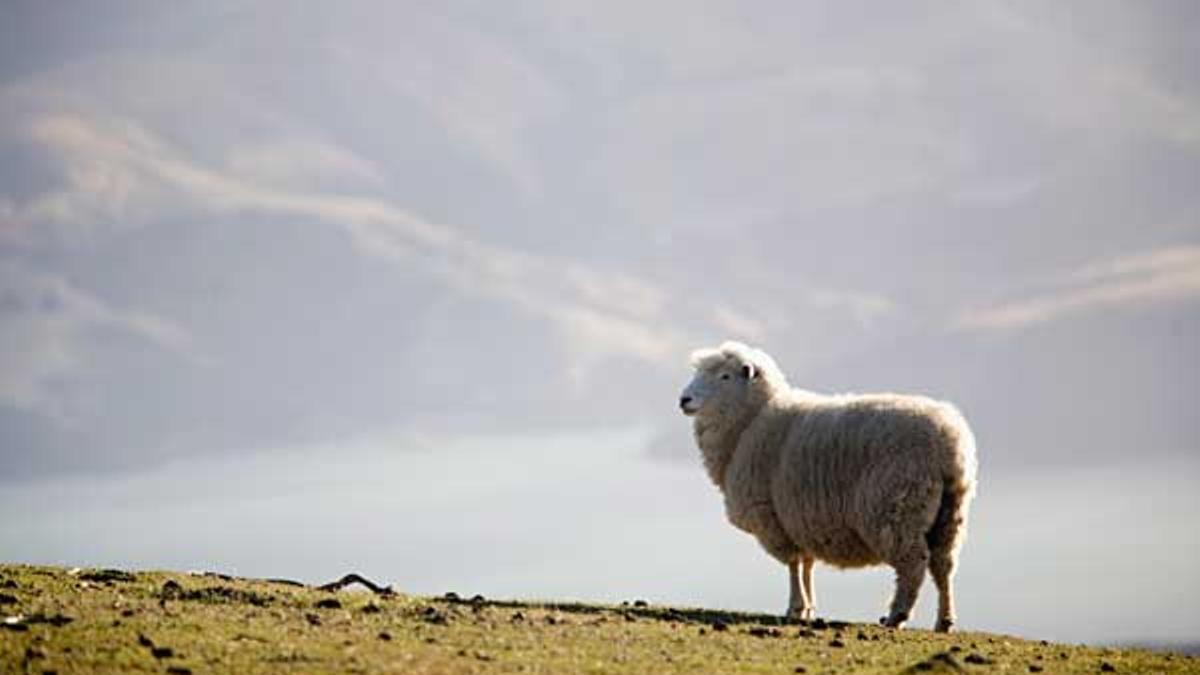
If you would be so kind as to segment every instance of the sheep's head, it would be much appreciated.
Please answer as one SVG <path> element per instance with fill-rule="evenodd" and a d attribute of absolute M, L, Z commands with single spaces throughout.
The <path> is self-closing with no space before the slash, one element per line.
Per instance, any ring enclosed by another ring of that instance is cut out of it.
<path fill-rule="evenodd" d="M 786 386 L 786 382 L 772 358 L 764 352 L 737 342 L 725 342 L 719 348 L 698 350 L 693 353 L 691 361 L 695 371 L 694 377 L 681 394 L 680 407 L 685 416 L 738 416 L 749 409 L 758 409 L 778 388 Z"/>

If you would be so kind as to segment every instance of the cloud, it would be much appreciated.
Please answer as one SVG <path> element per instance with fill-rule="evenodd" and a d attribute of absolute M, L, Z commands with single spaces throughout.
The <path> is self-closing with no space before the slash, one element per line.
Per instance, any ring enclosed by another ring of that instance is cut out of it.
<path fill-rule="evenodd" d="M 388 21 L 355 27 L 353 41 L 336 35 L 329 40 L 327 57 L 340 72 L 372 72 L 376 97 L 407 101 L 437 120 L 449 143 L 464 149 L 502 173 L 524 194 L 536 197 L 542 195 L 544 180 L 535 154 L 522 137 L 533 126 L 552 118 L 560 112 L 565 102 L 544 72 L 526 59 L 520 51 L 491 32 L 440 16 L 441 12 L 415 12 L 409 9 L 396 18 L 413 26 L 404 39 L 397 40 L 395 27 Z"/>
<path fill-rule="evenodd" d="M 116 307 L 77 287 L 62 277 L 36 271 L 11 262 L 0 263 L 0 333 L 6 348 L 0 354 L 0 403 L 23 410 L 38 411 L 60 419 L 66 415 L 51 390 L 89 360 L 90 337 L 96 329 L 113 329 L 196 363 L 207 362 L 185 329 L 167 318 L 133 309 Z"/>
<path fill-rule="evenodd" d="M 240 145 L 228 154 L 227 165 L 231 174 L 241 179 L 264 185 L 274 185 L 293 189 L 333 183 L 347 179 L 370 186 L 378 186 L 383 180 L 380 169 L 372 163 L 336 145 L 305 138 L 295 138 L 254 145 Z"/>
<path fill-rule="evenodd" d="M 207 168 L 186 159 L 140 127 L 128 121 L 101 122 L 73 115 L 53 115 L 34 121 L 30 135 L 64 159 L 71 177 L 94 166 L 121 177 L 119 193 L 114 196 L 112 180 L 71 180 L 67 186 L 17 208 L 17 219 L 30 227 L 44 220 L 79 224 L 119 220 L 142 196 L 154 202 L 170 194 L 174 212 L 189 208 L 222 213 L 257 213 L 313 220 L 344 230 L 361 253 L 405 265 L 418 265 L 463 293 L 494 298 L 548 319 L 579 341 L 572 349 L 600 354 L 613 353 L 665 364 L 673 353 L 683 353 L 690 343 L 679 330 L 653 325 L 666 294 L 644 279 L 592 269 L 577 262 L 568 262 L 474 239 L 457 228 L 426 220 L 383 199 L 296 191 L 260 184 L 237 175 Z"/>
<path fill-rule="evenodd" d="M 1017 329 L 1039 323 L 1055 320 L 1067 315 L 1109 308 L 1136 306 L 1200 297 L 1200 246 L 1180 245 L 1112 259 L 1093 262 L 1063 274 L 1044 291 L 1019 299 L 961 312 L 955 322 L 956 327 L 976 330 L 999 329 Z"/>

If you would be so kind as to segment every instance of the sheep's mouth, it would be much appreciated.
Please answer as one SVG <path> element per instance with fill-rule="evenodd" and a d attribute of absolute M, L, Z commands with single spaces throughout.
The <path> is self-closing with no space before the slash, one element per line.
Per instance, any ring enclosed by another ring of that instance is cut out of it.
<path fill-rule="evenodd" d="M 699 408 L 685 405 L 680 406 L 681 411 L 684 415 L 689 417 L 693 416 L 698 412 Z"/>

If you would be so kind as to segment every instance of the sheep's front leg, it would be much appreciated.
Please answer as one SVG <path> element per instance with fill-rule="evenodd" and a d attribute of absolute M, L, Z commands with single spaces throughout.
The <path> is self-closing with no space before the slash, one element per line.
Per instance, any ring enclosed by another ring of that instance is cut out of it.
<path fill-rule="evenodd" d="M 801 584 L 799 568 L 799 561 L 793 559 L 788 562 L 790 589 L 788 606 L 786 614 L 787 618 L 805 621 L 811 619 L 813 609 L 806 585 Z M 806 566 L 806 575 L 810 568 Z"/>
<path fill-rule="evenodd" d="M 799 580 L 798 563 L 800 555 L 795 545 L 780 526 L 769 506 L 761 506 L 750 511 L 748 521 L 753 524 L 751 529 L 760 545 L 768 554 L 788 566 L 790 587 L 788 606 L 785 617 L 798 619 L 809 605 Z"/>
<path fill-rule="evenodd" d="M 815 588 L 813 580 L 813 572 L 815 560 L 812 556 L 804 556 L 802 560 L 803 562 L 803 595 L 807 602 L 800 618 L 804 620 L 811 620 L 815 618 L 816 605 Z"/>

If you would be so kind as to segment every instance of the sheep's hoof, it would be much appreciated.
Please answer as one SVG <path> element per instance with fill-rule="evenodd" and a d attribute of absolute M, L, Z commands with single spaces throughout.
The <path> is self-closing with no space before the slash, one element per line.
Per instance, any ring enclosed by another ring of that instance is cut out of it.
<path fill-rule="evenodd" d="M 908 615 L 904 613 L 899 614 L 893 614 L 886 617 L 881 617 L 879 621 L 883 626 L 893 628 L 902 628 L 904 624 L 908 619 Z"/>
<path fill-rule="evenodd" d="M 815 617 L 815 608 L 811 607 L 805 608 L 793 607 L 788 609 L 785 615 L 786 619 L 805 623 L 814 619 Z"/>
<path fill-rule="evenodd" d="M 954 624 L 953 619 L 939 619 L 936 624 L 935 629 L 936 632 L 944 633 L 948 633 L 952 631 Z"/>

